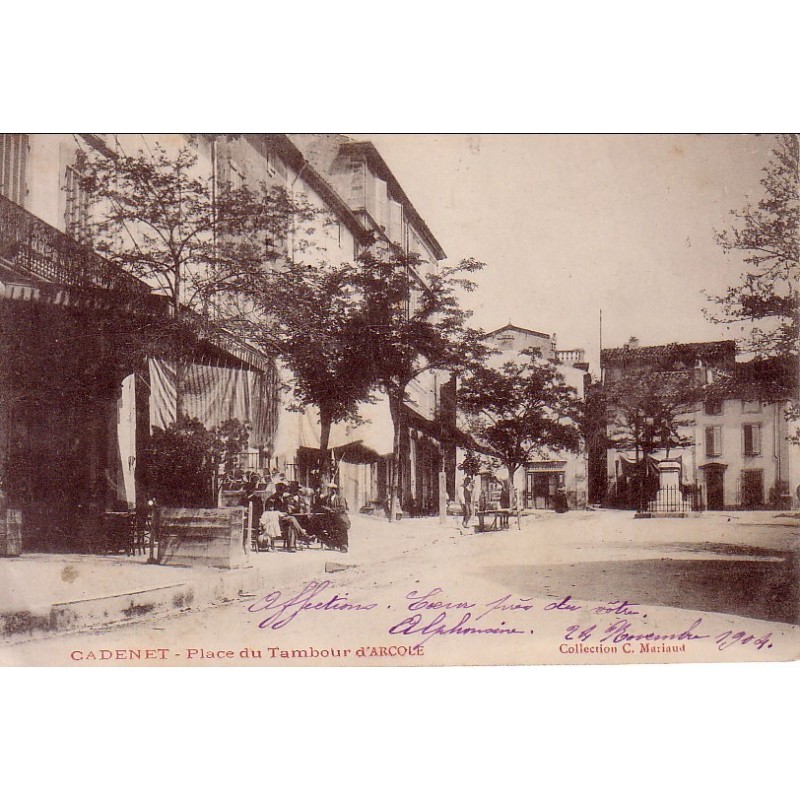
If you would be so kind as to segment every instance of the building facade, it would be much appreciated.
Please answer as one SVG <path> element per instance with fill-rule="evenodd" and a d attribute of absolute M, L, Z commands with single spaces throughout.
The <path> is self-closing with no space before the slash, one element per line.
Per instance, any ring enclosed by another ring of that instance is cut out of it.
<path fill-rule="evenodd" d="M 148 499 L 144 460 L 152 430 L 168 426 L 176 417 L 176 370 L 168 358 L 149 354 L 142 333 L 171 313 L 162 286 L 135 278 L 88 249 L 86 231 L 93 211 L 81 182 L 84 154 L 93 150 L 129 155 L 161 148 L 170 156 L 187 147 L 196 155 L 196 175 L 212 187 L 275 185 L 320 211 L 312 236 L 296 234 L 291 225 L 285 240 L 276 244 L 289 258 L 347 263 L 376 243 L 418 254 L 434 268 L 444 253 L 373 145 L 338 138 L 329 163 L 300 148 L 312 140 L 280 134 L 60 135 L 0 134 L 0 320 L 3 335 L 0 365 L 0 474 L 6 499 L 25 511 L 27 548 L 80 548 L 82 520 L 105 511 L 135 507 Z M 239 461 L 245 468 L 285 471 L 290 478 L 309 482 L 319 443 L 319 421 L 315 408 L 300 414 L 287 411 L 284 389 L 292 378 L 275 359 L 220 329 L 211 340 L 196 342 L 192 363 L 185 366 L 186 411 L 209 428 L 231 418 L 247 423 L 251 433 L 248 448 Z M 403 506 L 415 514 L 433 510 L 438 502 L 438 474 L 445 464 L 451 493 L 455 491 L 455 446 L 439 441 L 435 422 L 453 387 L 448 375 L 430 373 L 410 387 L 403 463 L 408 491 Z M 388 402 L 365 406 L 364 426 L 336 426 L 331 438 L 334 472 L 351 509 L 382 505 L 386 499 L 393 442 Z"/>
<path fill-rule="evenodd" d="M 634 338 L 626 347 L 602 351 L 603 381 L 607 387 L 617 381 L 654 371 L 665 376 L 682 372 L 693 376 L 705 399 L 691 404 L 679 417 L 679 432 L 690 444 L 672 449 L 669 456 L 681 462 L 681 487 L 699 498 L 699 505 L 710 510 L 797 507 L 800 461 L 797 447 L 788 440 L 797 430 L 785 413 L 789 403 L 797 394 L 797 365 L 785 359 L 769 359 L 737 362 L 735 341 L 727 341 L 640 347 Z M 666 457 L 666 451 L 658 449 L 646 454 L 627 448 L 610 447 L 605 455 L 608 481 L 605 503 L 630 507 L 637 500 L 627 495 L 638 463 L 642 455 L 657 461 Z"/>
<path fill-rule="evenodd" d="M 334 134 L 292 134 L 289 138 L 302 152 L 312 169 L 324 177 L 361 222 L 375 249 L 386 248 L 405 255 L 416 255 L 427 270 L 435 272 L 446 254 L 373 143 Z M 452 437 L 443 435 L 441 421 L 444 414 L 455 423 L 454 382 L 449 374 L 432 370 L 423 373 L 408 386 L 404 428 L 400 433 L 400 468 L 403 472 L 404 495 L 400 500 L 404 512 L 417 515 L 435 513 L 439 505 L 439 474 L 444 471 L 446 491 L 451 498 L 455 496 L 456 470 L 456 444 Z M 391 482 L 392 423 L 387 398 L 379 397 L 376 404 L 364 404 L 361 413 L 367 424 L 354 428 L 339 426 L 331 436 L 339 478 L 351 507 L 385 506 Z M 423 275 L 416 274 L 418 287 L 407 300 L 411 313 L 425 288 Z"/>
<path fill-rule="evenodd" d="M 160 146 L 172 154 L 187 146 L 197 153 L 197 172 L 215 182 L 218 178 L 220 137 L 3 134 L 0 140 L 0 319 L 3 330 L 0 360 L 0 473 L 7 502 L 24 511 L 26 549 L 81 549 L 93 536 L 92 528 L 102 512 L 134 508 L 148 500 L 145 457 L 153 427 L 165 427 L 176 418 L 175 364 L 151 351 L 152 331 L 169 328 L 170 306 L 159 285 L 140 280 L 93 252 L 85 242 L 92 210 L 81 180 L 85 155 L 93 150 L 130 154 Z M 210 427 L 233 417 L 250 427 L 250 447 L 268 452 L 276 435 L 279 380 L 273 360 L 220 330 L 210 339 L 195 340 L 191 361 L 185 365 L 186 412 Z"/>
<path fill-rule="evenodd" d="M 584 508 L 588 501 L 588 463 L 586 451 L 582 447 L 579 452 L 547 452 L 530 460 L 516 473 L 514 489 L 524 509 L 550 510 L 555 507 L 557 494 L 564 492 L 569 508 Z M 509 324 L 486 335 L 485 342 L 497 352 L 489 357 L 488 364 L 495 366 L 519 359 L 522 352 L 531 350 L 544 360 L 556 365 L 559 373 L 566 384 L 574 389 L 577 397 L 583 400 L 591 383 L 588 363 L 583 349 L 558 350 L 556 336 Z M 481 488 L 489 502 L 498 501 L 501 490 L 500 481 L 487 475 L 483 475 Z"/>

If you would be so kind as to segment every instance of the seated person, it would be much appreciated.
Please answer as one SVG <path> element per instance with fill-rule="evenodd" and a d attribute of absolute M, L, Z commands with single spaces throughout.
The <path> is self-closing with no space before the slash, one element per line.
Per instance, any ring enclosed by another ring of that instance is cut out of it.
<path fill-rule="evenodd" d="M 286 549 L 290 552 L 296 552 L 298 536 L 304 537 L 304 532 L 298 521 L 293 515 L 298 509 L 294 501 L 287 491 L 279 495 L 276 504 L 277 510 L 281 513 L 280 522 L 280 527 L 283 534 Z"/>
<path fill-rule="evenodd" d="M 274 542 L 276 538 L 282 538 L 282 533 L 280 525 L 280 521 L 283 515 L 276 507 L 274 494 L 264 503 L 264 510 L 259 520 L 259 532 L 257 536 L 258 549 L 274 549 Z"/>

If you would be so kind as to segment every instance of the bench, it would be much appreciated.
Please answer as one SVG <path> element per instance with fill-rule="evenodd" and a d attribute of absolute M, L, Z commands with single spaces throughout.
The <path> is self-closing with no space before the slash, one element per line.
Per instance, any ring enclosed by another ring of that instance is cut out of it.
<path fill-rule="evenodd" d="M 493 530 L 504 530 L 509 528 L 509 518 L 511 511 L 508 509 L 496 509 L 492 510 L 476 511 L 478 522 L 477 531 L 482 532 Z M 492 523 L 487 525 L 487 518 L 492 518 Z"/>

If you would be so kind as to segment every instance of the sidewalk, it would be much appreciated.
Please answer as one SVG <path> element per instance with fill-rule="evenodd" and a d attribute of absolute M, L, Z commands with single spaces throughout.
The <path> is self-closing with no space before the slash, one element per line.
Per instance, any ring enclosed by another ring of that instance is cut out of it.
<path fill-rule="evenodd" d="M 404 519 L 393 523 L 379 517 L 351 515 L 350 550 L 347 554 L 315 548 L 295 553 L 249 553 L 248 567 L 231 570 L 148 565 L 145 557 L 44 554 L 24 554 L 20 557 L 0 559 L 0 641 L 13 642 L 205 608 L 265 592 L 277 586 L 313 580 L 347 571 L 348 579 L 368 585 L 402 571 L 417 575 L 434 562 L 443 569 L 474 557 L 477 570 L 502 570 L 524 557 L 545 568 L 647 559 L 737 561 L 755 564 L 798 558 L 800 547 L 800 520 L 770 512 L 708 512 L 695 519 L 633 519 L 633 511 L 589 510 L 560 514 L 544 511 L 522 516 L 521 532 L 513 519 L 509 530 L 482 532 L 460 526 L 460 517 L 450 517 L 443 527 L 436 517 Z"/>
<path fill-rule="evenodd" d="M 405 554 L 411 549 L 419 549 L 440 537 L 460 535 L 453 520 L 443 527 L 433 518 L 405 520 L 391 524 L 380 518 L 352 515 L 351 546 L 349 553 L 312 548 L 292 554 L 279 550 L 268 553 L 249 553 L 247 567 L 229 570 L 212 568 L 147 565 L 147 556 L 104 556 L 30 553 L 14 558 L 0 558 L 0 642 L 20 641 L 70 631 L 79 631 L 131 620 L 197 609 L 231 601 L 241 596 L 257 594 L 278 582 L 295 581 L 359 567 Z"/>

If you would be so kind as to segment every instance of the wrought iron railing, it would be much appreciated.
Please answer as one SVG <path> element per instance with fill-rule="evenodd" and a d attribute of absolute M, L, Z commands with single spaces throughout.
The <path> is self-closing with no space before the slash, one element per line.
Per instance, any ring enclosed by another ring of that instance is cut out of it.
<path fill-rule="evenodd" d="M 654 494 L 643 493 L 640 498 L 637 509 L 639 513 L 674 514 L 680 513 L 697 512 L 704 510 L 705 506 L 702 485 L 687 485 L 680 487 L 671 487 L 661 488 Z"/>
<path fill-rule="evenodd" d="M 88 247 L 48 224 L 0 194 L 0 257 L 11 265 L 46 281 L 70 287 L 97 287 L 138 294 L 150 294 L 150 287 L 115 264 L 100 256 Z"/>

